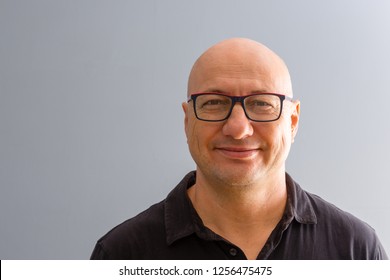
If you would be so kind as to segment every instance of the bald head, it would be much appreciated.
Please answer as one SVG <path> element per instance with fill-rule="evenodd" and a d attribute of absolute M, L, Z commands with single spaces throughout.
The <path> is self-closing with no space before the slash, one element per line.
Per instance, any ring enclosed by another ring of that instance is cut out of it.
<path fill-rule="evenodd" d="M 290 77 L 287 67 L 281 58 L 265 46 L 253 40 L 242 38 L 232 38 L 220 42 L 206 50 L 196 61 L 191 71 L 188 82 L 188 95 L 197 92 L 203 92 L 212 90 L 223 91 L 223 89 L 215 88 L 212 82 L 219 79 L 231 79 L 232 83 L 241 79 L 255 79 L 262 80 L 263 83 L 260 88 L 253 90 L 272 92 L 283 94 L 292 97 L 292 89 Z M 240 85 L 236 84 L 239 90 Z"/>

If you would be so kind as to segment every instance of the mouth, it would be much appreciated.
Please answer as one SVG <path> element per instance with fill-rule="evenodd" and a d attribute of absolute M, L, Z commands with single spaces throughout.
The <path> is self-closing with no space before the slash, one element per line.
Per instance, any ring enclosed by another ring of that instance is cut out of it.
<path fill-rule="evenodd" d="M 216 150 L 217 151 L 226 157 L 234 159 L 248 159 L 252 158 L 258 154 L 260 150 L 259 148 L 243 147 L 217 147 Z"/>

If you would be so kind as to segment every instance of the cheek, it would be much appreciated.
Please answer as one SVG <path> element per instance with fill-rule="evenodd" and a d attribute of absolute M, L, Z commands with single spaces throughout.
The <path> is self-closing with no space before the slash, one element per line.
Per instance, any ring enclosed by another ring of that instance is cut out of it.
<path fill-rule="evenodd" d="M 191 153 L 195 152 L 199 152 L 201 150 L 202 142 L 205 142 L 201 139 L 203 138 L 204 130 L 199 122 L 195 120 L 189 120 L 187 131 L 187 142 L 189 146 Z"/>
<path fill-rule="evenodd" d="M 192 153 L 194 152 L 199 153 L 205 153 L 207 149 L 211 149 L 214 137 L 217 135 L 220 128 L 216 124 L 210 123 L 205 123 L 197 120 L 193 120 L 188 123 L 187 136 L 187 142 Z"/>
<path fill-rule="evenodd" d="M 284 154 L 284 156 L 282 157 L 286 158 L 289 152 L 291 145 L 292 134 L 291 129 L 288 125 L 283 125 L 285 126 L 280 127 L 279 134 L 280 134 L 279 139 L 280 137 L 280 153 Z"/>
<path fill-rule="evenodd" d="M 291 133 L 288 128 L 286 124 L 282 122 L 278 123 L 274 123 L 274 124 L 269 123 L 269 126 L 264 127 L 264 129 L 260 130 L 260 134 L 265 141 L 265 143 L 271 152 L 275 153 L 280 153 L 285 150 L 287 149 L 288 150 L 290 145 L 291 139 Z"/>
<path fill-rule="evenodd" d="M 287 118 L 283 115 L 282 115 L 278 124 L 278 128 L 280 135 L 280 137 L 284 143 L 288 145 L 291 143 L 292 133 L 291 119 L 289 118 Z"/>
<path fill-rule="evenodd" d="M 195 147 L 198 147 L 199 145 L 199 130 L 197 125 L 193 123 L 189 126 L 187 140 L 189 146 L 191 150 Z"/>

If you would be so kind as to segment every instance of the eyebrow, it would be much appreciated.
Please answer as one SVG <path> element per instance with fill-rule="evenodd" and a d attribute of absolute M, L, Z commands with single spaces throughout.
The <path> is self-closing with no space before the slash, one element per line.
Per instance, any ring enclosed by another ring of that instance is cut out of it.
<path fill-rule="evenodd" d="M 226 93 L 226 91 L 218 90 L 220 89 L 210 88 L 211 89 L 207 89 L 201 92 L 217 93 Z"/>

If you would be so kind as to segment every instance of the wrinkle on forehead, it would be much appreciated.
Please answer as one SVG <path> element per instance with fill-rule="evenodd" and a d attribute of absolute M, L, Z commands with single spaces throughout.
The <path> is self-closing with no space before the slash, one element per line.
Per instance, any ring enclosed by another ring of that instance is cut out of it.
<path fill-rule="evenodd" d="M 243 38 L 233 38 L 221 42 L 211 47 L 200 56 L 194 64 L 189 77 L 188 84 L 188 94 L 193 93 L 204 82 L 220 75 L 226 78 L 230 78 L 255 79 L 271 80 L 274 81 L 277 86 L 282 93 L 292 97 L 292 90 L 290 76 L 287 68 L 283 60 L 267 47 L 255 41 Z"/>

